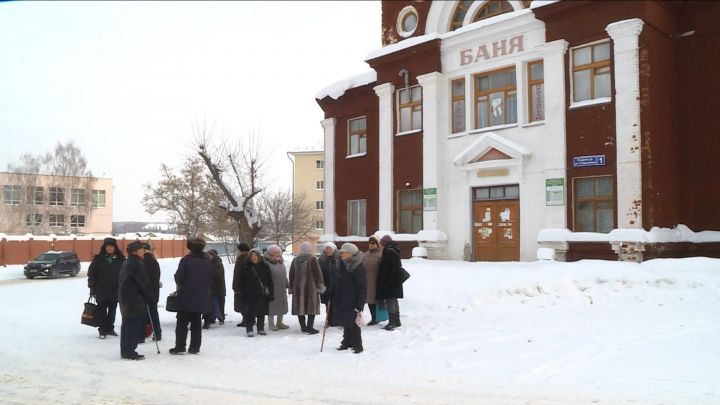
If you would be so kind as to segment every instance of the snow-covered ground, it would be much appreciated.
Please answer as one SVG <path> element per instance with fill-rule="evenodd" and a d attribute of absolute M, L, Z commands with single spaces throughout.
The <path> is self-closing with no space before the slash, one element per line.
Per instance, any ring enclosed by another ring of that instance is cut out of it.
<path fill-rule="evenodd" d="M 5 404 L 80 403 L 96 404 L 177 403 L 408 404 L 579 404 L 583 403 L 692 404 L 720 404 L 720 260 L 698 258 L 675 260 L 655 260 L 637 264 L 598 261 L 513 263 L 478 263 L 407 260 L 405 266 L 412 276 L 405 285 L 406 298 L 401 301 L 402 327 L 391 333 L 376 327 L 363 327 L 364 353 L 336 352 L 342 330 L 329 328 L 324 353 L 319 352 L 321 336 L 301 335 L 296 319 L 287 319 L 291 329 L 249 339 L 236 325 L 240 316 L 232 311 L 232 295 L 227 300 L 228 323 L 204 331 L 200 355 L 170 356 L 167 351 L 174 343 L 174 314 L 161 310 L 161 321 L 164 332 L 160 356 L 150 341 L 137 349 L 148 358 L 140 362 L 120 360 L 118 337 L 100 341 L 95 330 L 79 323 L 82 305 L 87 296 L 85 264 L 78 278 L 24 280 L 21 265 L 0 269 L 0 402 Z M 161 260 L 163 281 L 162 302 L 174 285 L 172 278 L 178 259 Z M 229 287 L 232 273 L 226 264 Z"/>

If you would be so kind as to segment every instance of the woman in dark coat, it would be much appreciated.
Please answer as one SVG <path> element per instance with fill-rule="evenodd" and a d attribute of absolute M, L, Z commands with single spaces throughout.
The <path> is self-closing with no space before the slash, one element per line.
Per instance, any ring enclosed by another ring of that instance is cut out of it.
<path fill-rule="evenodd" d="M 243 318 L 241 322 L 236 327 L 242 327 L 246 326 L 246 309 L 243 304 L 241 298 L 242 294 L 239 286 L 241 271 L 247 259 L 247 255 L 251 248 L 245 243 L 239 243 L 237 246 L 236 259 L 233 272 L 233 279 L 232 286 L 234 294 L 234 311 L 241 314 Z M 252 325 L 255 321 L 248 318 L 248 322 Z"/>
<path fill-rule="evenodd" d="M 206 242 L 199 238 L 192 238 L 187 241 L 187 247 L 191 252 L 181 259 L 174 277 L 177 285 L 176 305 L 177 309 L 176 340 L 175 347 L 169 350 L 171 354 L 177 354 L 185 352 L 188 327 L 190 323 L 191 337 L 188 352 L 196 355 L 200 350 L 202 335 L 202 326 L 201 315 L 211 311 L 211 293 L 213 265 L 203 251 Z"/>
<path fill-rule="evenodd" d="M 248 258 L 242 267 L 237 281 L 240 293 L 241 300 L 247 311 L 245 315 L 246 328 L 248 337 L 254 337 L 252 320 L 255 319 L 257 323 L 257 331 L 259 335 L 266 335 L 264 328 L 264 318 L 269 312 L 269 302 L 273 300 L 274 284 L 268 264 L 263 260 L 261 252 L 257 249 L 252 249 L 248 254 Z"/>
<path fill-rule="evenodd" d="M 331 242 L 327 242 L 324 247 L 323 251 L 318 260 L 326 289 L 326 291 L 320 295 L 321 302 L 326 306 L 326 314 L 328 311 L 328 304 L 331 299 L 331 292 L 330 290 L 333 284 L 334 274 L 337 270 L 340 260 L 340 255 L 336 245 Z"/>
<path fill-rule="evenodd" d="M 153 242 L 149 241 L 142 244 L 145 249 L 145 252 L 143 260 L 151 282 L 151 299 L 148 305 L 150 316 L 150 321 L 155 335 L 152 340 L 160 341 L 162 336 L 162 329 L 159 320 L 159 316 L 157 306 L 159 299 L 159 291 L 162 284 L 160 280 L 161 276 L 160 266 L 155 256 L 155 247 Z M 145 336 L 144 331 L 140 339 L 144 341 Z"/>
<path fill-rule="evenodd" d="M 331 312 L 333 325 L 342 326 L 344 330 L 343 339 L 338 350 L 345 350 L 352 347 L 353 353 L 359 353 L 363 351 L 361 332 L 357 320 L 364 307 L 366 299 L 366 277 L 363 262 L 363 254 L 359 252 L 357 246 L 351 243 L 344 243 L 341 249 L 341 263 L 335 279 L 332 295 L 332 305 Z"/>
<path fill-rule="evenodd" d="M 387 308 L 389 315 L 389 322 L 383 329 L 390 331 L 397 327 L 401 326 L 398 299 L 403 297 L 403 285 L 401 268 L 402 266 L 399 251 L 395 243 L 390 236 L 386 235 L 380 240 L 383 250 L 377 277 L 376 298 L 378 301 L 383 300 L 383 303 Z"/>
<path fill-rule="evenodd" d="M 93 259 L 88 269 L 88 286 L 90 290 L 90 294 L 96 298 L 98 309 L 104 319 L 102 324 L 98 329 L 100 339 L 105 339 L 107 335 L 118 336 L 114 329 L 114 324 L 118 302 L 118 282 L 120 270 L 125 259 L 114 238 L 105 238 L 98 253 Z"/>
<path fill-rule="evenodd" d="M 214 249 L 210 249 L 207 253 L 213 265 L 213 278 L 211 294 L 212 298 L 212 313 L 209 315 L 205 315 L 204 329 L 208 329 L 210 324 L 214 324 L 217 319 L 220 325 L 224 325 L 224 304 L 226 293 L 226 286 L 224 268 L 222 260 L 219 256 L 219 253 Z"/>

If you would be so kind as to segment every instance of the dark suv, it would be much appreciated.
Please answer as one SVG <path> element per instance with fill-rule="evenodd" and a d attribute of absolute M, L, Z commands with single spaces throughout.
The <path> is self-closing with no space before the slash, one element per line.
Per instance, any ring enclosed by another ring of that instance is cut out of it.
<path fill-rule="evenodd" d="M 76 254 L 71 251 L 48 251 L 37 257 L 25 265 L 24 269 L 24 273 L 27 278 L 31 279 L 37 276 L 47 276 L 51 278 L 56 278 L 61 274 L 67 274 L 74 278 L 79 273 L 81 266 L 80 262 Z"/>

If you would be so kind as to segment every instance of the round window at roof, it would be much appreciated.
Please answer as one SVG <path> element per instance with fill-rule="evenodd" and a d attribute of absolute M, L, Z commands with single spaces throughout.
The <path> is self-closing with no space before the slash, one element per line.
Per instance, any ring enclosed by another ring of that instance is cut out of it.
<path fill-rule="evenodd" d="M 418 15 L 416 9 L 412 6 L 407 6 L 401 10 L 398 16 L 397 25 L 397 30 L 400 35 L 405 38 L 410 36 L 416 31 L 418 24 Z"/>

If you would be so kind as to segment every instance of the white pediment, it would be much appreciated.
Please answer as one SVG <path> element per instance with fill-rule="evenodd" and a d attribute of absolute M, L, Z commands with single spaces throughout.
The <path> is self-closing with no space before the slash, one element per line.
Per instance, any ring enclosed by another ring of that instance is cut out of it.
<path fill-rule="evenodd" d="M 526 147 L 515 142 L 509 140 L 493 132 L 489 132 L 484 134 L 456 156 L 453 162 L 459 168 L 466 171 L 501 168 L 522 165 L 525 158 L 531 155 L 531 151 Z"/>

